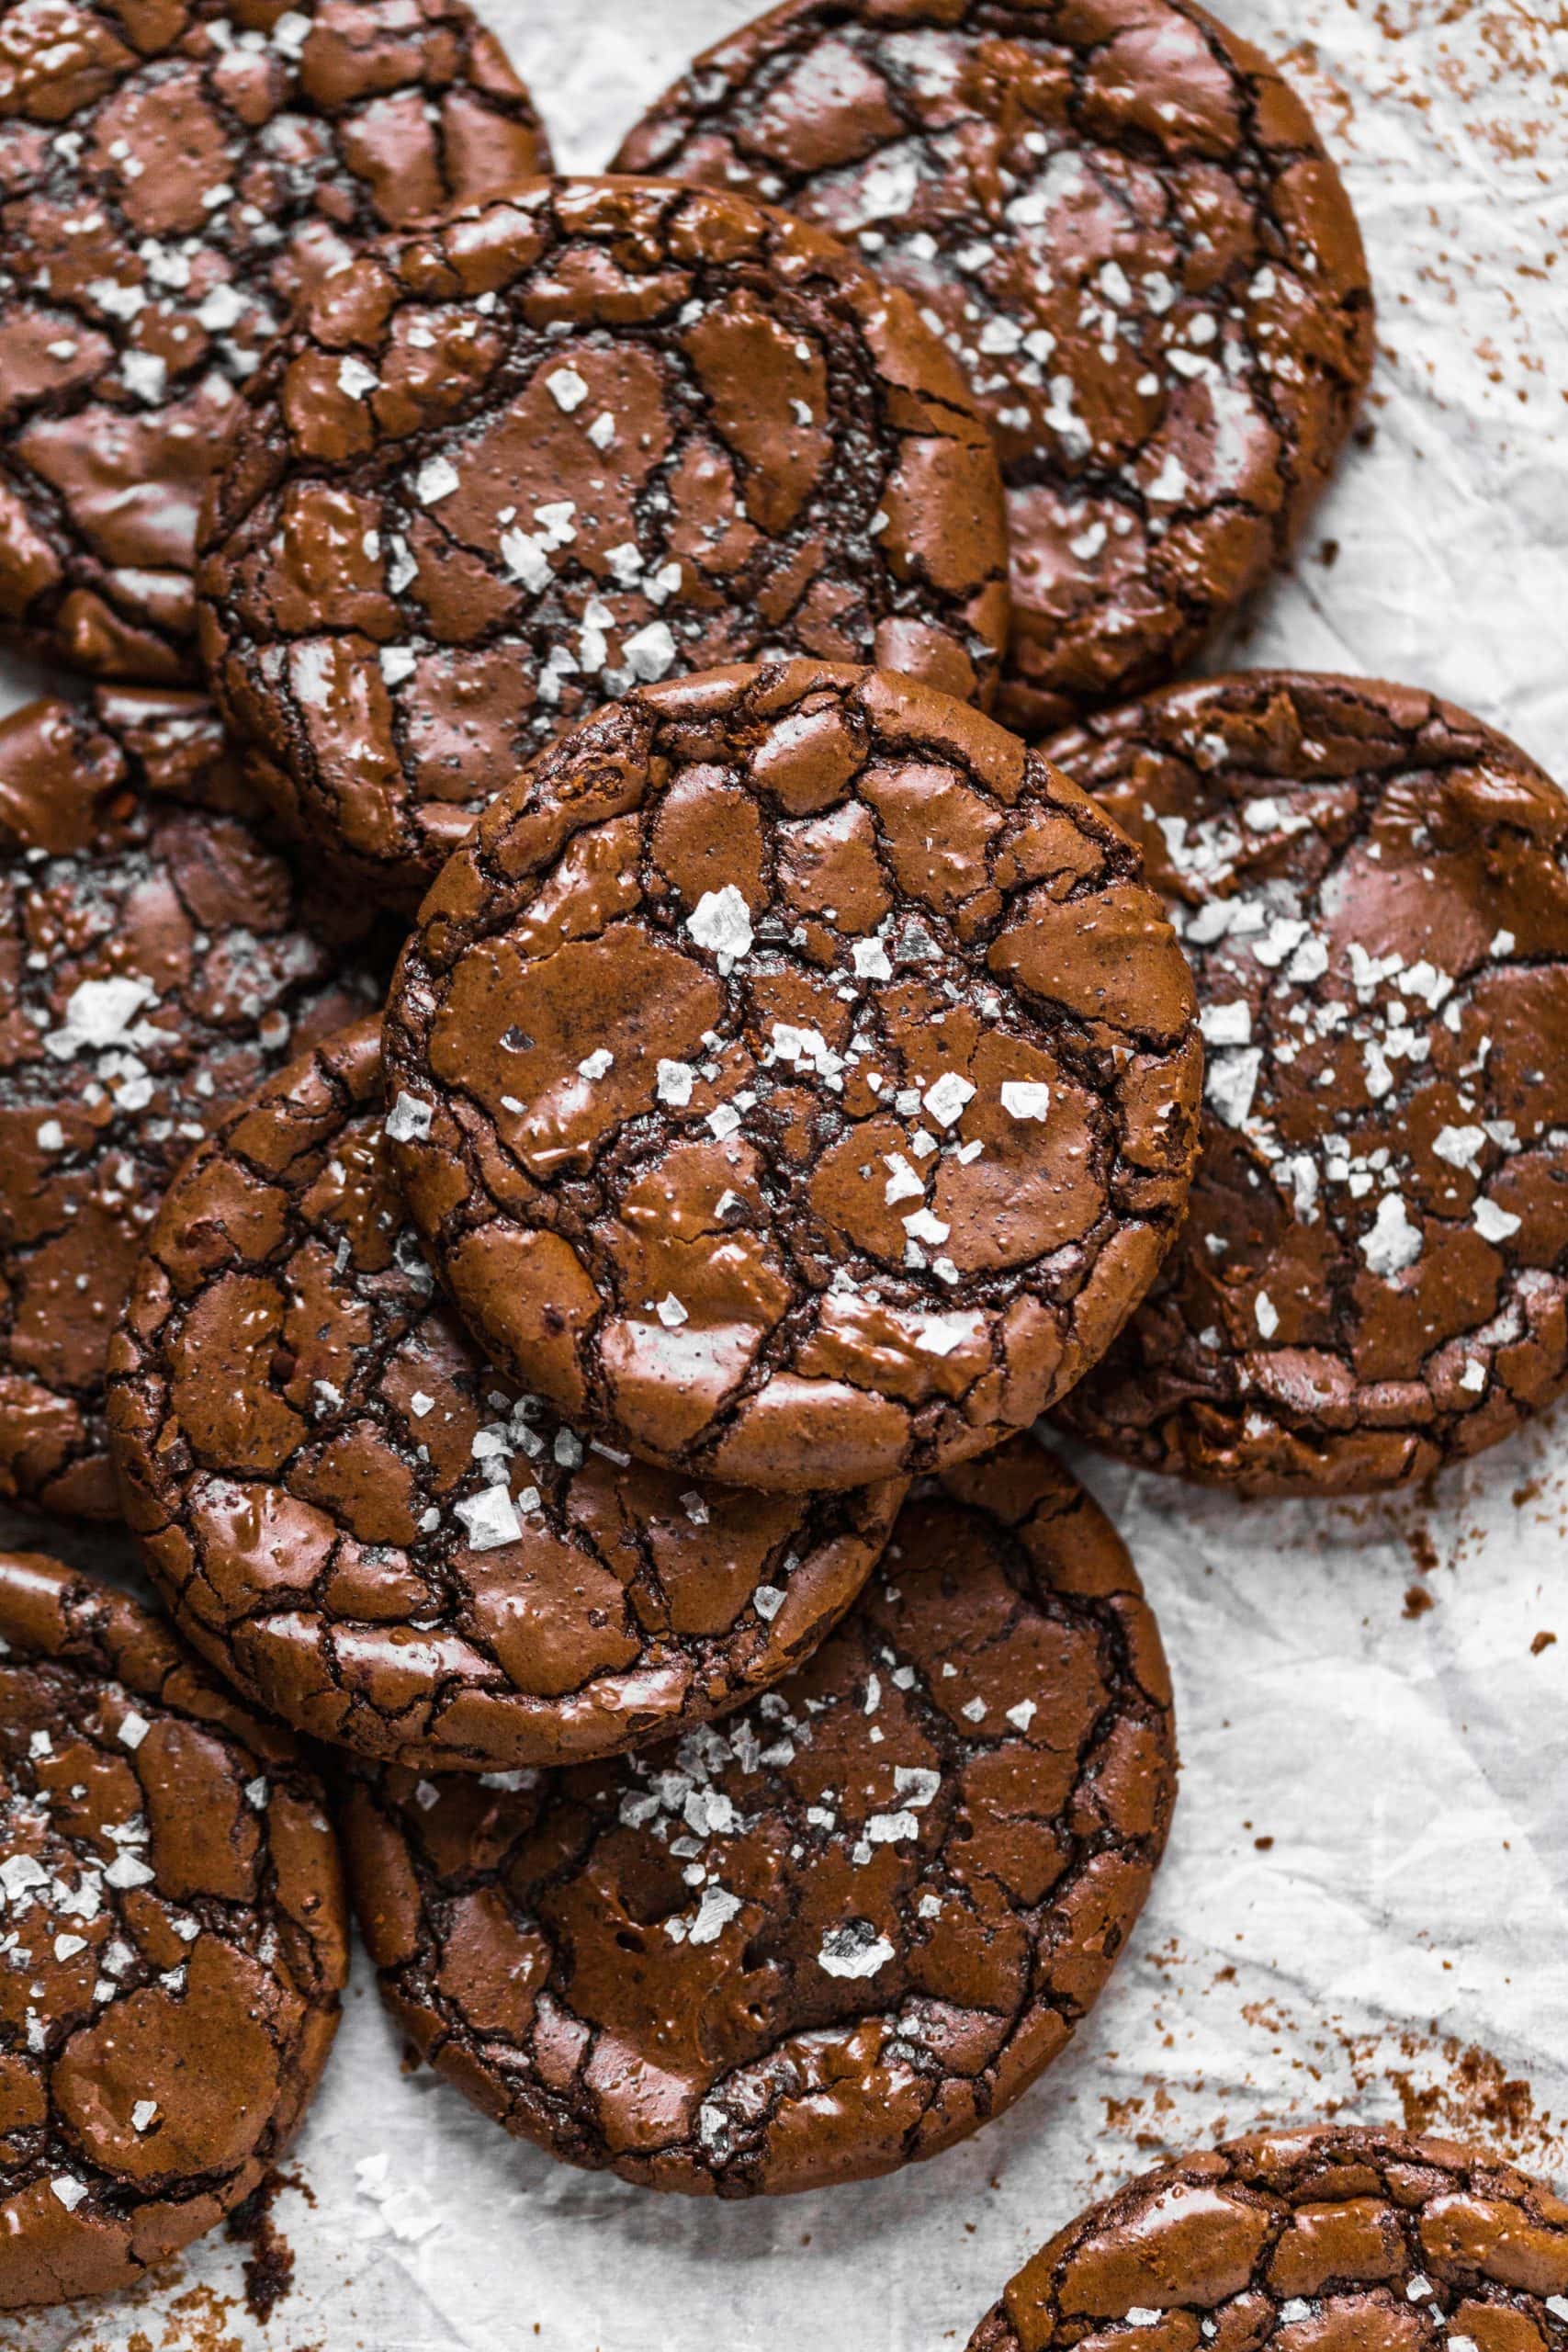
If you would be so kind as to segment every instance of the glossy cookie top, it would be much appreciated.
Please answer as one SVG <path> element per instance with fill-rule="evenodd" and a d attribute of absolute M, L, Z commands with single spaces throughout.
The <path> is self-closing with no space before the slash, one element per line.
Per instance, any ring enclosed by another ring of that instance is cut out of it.
<path fill-rule="evenodd" d="M 852 1600 L 887 1538 L 900 1487 L 817 1498 L 768 1497 L 653 1470 L 579 1435 L 491 1367 L 445 1305 L 396 1188 L 384 1139 L 378 1024 L 368 1021 L 318 1047 L 233 1111 L 175 1182 L 153 1228 L 111 1357 L 109 1418 L 126 1510 L 148 1566 L 184 1630 L 249 1695 L 300 1728 L 366 1754 L 432 1770 L 500 1770 L 602 1755 L 701 1723 L 777 1679 L 817 1645 Z"/>
<path fill-rule="evenodd" d="M 44 1558 L 0 1555 L 0 1860 L 5 1957 L 0 1972 L 0 2310 L 129 2287 L 248 2195 L 286 2149 L 328 2054 L 347 1967 L 347 1926 L 335 1845 L 318 1789 L 285 1732 L 249 1714 L 204 1676 L 156 1621 L 121 1594 Z"/>
<path fill-rule="evenodd" d="M 407 241 L 387 241 L 322 288 L 253 387 L 202 540 L 203 644 L 216 689 L 260 785 L 294 825 L 355 865 L 379 896 L 415 900 L 485 803 L 566 726 L 638 683 L 778 651 L 885 661 L 964 695 L 989 695 L 1007 621 L 1005 529 L 995 450 L 955 367 L 904 295 L 884 289 L 834 241 L 743 198 L 650 182 L 566 179 L 536 184 Z"/>
<path fill-rule="evenodd" d="M 354 1781 L 343 1826 L 356 1909 L 394 2015 L 434 2064 L 496 2120 L 563 2158 L 654 2188 L 737 2198 L 867 2177 L 938 2153 L 1003 2110 L 1060 2052 L 1100 1991 L 1139 1912 L 1168 1833 L 1176 1784 L 1169 1687 L 1155 1623 L 1115 1531 L 1060 1464 L 1023 1438 L 906 1504 L 887 1552 L 855 1610 L 804 1668 L 737 1715 L 676 1745 L 503 1790 L 392 1771 Z"/>
<path fill-rule="evenodd" d="M 977 1454 L 1029 1422 L 1100 1352 L 1156 1272 L 1181 1211 L 1195 1144 L 1200 1053 L 1189 970 L 1128 841 L 1067 778 L 972 709 L 891 674 L 799 664 L 728 672 L 637 692 L 567 739 L 490 812 L 431 893 L 393 985 L 386 1035 L 391 1134 L 412 1206 L 461 1313 L 501 1359 L 614 1444 L 674 1467 L 782 1489 L 851 1486 Z"/>
<path fill-rule="evenodd" d="M 971 2339 L 970 2352 L 1049 2352 L 1111 2336 L 1129 2352 L 1229 2352 L 1244 2345 L 1262 2352 L 1318 2352 L 1319 2347 L 1355 2346 L 1359 2352 L 1426 2352 L 1443 2345 L 1478 2352 L 1562 2352 L 1568 2340 L 1568 2207 L 1546 2187 L 1486 2152 L 1376 2127 L 1336 2126 L 1258 2134 L 1182 2157 L 1132 2182 L 1066 2225 L 1017 2274 Z"/>
<path fill-rule="evenodd" d="M 200 497 L 243 386 L 298 294 L 347 257 L 366 237 L 548 166 L 547 147 L 525 89 L 461 0 L 14 0 L 0 11 L 0 629 L 71 665 L 106 677 L 166 682 L 193 672 L 193 553 Z"/>
<path fill-rule="evenodd" d="M 1259 1494 L 1367 1489 L 1408 1482 L 1494 1442 L 1559 1390 L 1568 1368 L 1568 1199 L 1561 1177 L 1568 1130 L 1568 798 L 1497 731 L 1421 692 L 1361 680 L 1265 673 L 1203 681 L 1107 716 L 1051 749 L 1141 842 L 1194 966 L 1208 1054 L 1203 1148 L 1189 1219 L 1161 1283 L 1105 1362 L 1061 1408 L 1072 1428 L 1140 1461 Z"/>
<path fill-rule="evenodd" d="M 104 1358 L 137 1254 L 169 1177 L 227 1105 L 301 1048 L 362 1010 L 370 988 L 364 914 L 300 881 L 265 835 L 205 698 L 161 690 L 101 690 L 92 707 L 40 700 L 0 721 L 0 1495 L 67 1518 L 112 1518 L 118 1510 L 101 1422 Z"/>
<path fill-rule="evenodd" d="M 1168 678 L 1286 550 L 1348 432 L 1372 359 L 1372 310 L 1360 237 L 1344 189 L 1303 106 L 1260 51 L 1189 0 L 1099 0 L 1072 7 L 1033 0 L 789 0 L 703 55 L 622 145 L 619 166 L 753 191 L 846 239 L 886 281 L 908 291 L 964 369 L 996 430 L 1008 487 L 1015 622 L 1001 715 L 1026 733 L 1062 724 L 1077 710 Z"/>

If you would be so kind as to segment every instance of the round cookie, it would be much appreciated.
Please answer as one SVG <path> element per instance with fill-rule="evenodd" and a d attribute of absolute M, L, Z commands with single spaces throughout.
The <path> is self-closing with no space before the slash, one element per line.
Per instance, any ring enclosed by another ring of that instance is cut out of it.
<path fill-rule="evenodd" d="M 988 696 L 1007 622 L 1006 535 L 995 448 L 955 367 L 903 295 L 886 291 L 833 241 L 742 198 L 649 182 L 545 182 L 407 242 L 387 241 L 322 288 L 255 382 L 202 535 L 202 643 L 215 688 L 261 787 L 295 827 L 355 864 L 379 896 L 415 901 L 487 801 L 567 725 L 638 682 L 779 651 L 882 662 L 964 695 Z"/>
<path fill-rule="evenodd" d="M 251 803 L 226 753 L 212 707 L 196 695 L 123 689 L 101 694 L 93 711 L 55 700 L 35 702 L 0 722 L 0 1497 L 72 1519 L 118 1515 L 101 1418 L 105 1349 L 160 1194 L 181 1160 L 226 1106 L 310 1041 L 362 1012 L 372 984 L 355 960 L 364 944 L 356 919 L 308 892 L 243 813 Z"/>
<path fill-rule="evenodd" d="M 976 711 L 889 673 L 799 663 L 728 672 L 639 691 L 565 739 L 491 809 L 432 891 L 394 979 L 386 1037 L 393 1137 L 411 1205 L 468 1326 L 564 1412 L 647 1460 L 771 1489 L 818 1489 L 922 1472 L 988 1449 L 1031 1421 L 1100 1353 L 1156 1272 L 1183 1209 L 1196 1141 L 1201 1059 L 1190 973 L 1128 841 L 1067 779 Z"/>
<path fill-rule="evenodd" d="M 970 2340 L 969 2352 L 1064 2352 L 1081 2344 L 1112 2342 L 1131 2352 L 1309 2352 L 1312 2347 L 1354 2345 L 1359 2352 L 1425 2352 L 1446 2344 L 1468 2352 L 1564 2352 L 1568 2335 L 1568 2203 L 1489 2153 L 1378 2127 L 1332 2126 L 1259 2133 L 1178 2159 L 1131 2182 L 1062 2229 L 1014 2278 Z"/>
<path fill-rule="evenodd" d="M 902 1487 L 796 1499 L 690 1482 L 584 1443 L 536 1398 L 505 1385 L 438 1299 L 427 1259 L 401 1205 L 385 1147 L 378 1024 L 371 1020 L 318 1047 L 231 1114 L 167 1193 L 110 1355 L 109 1419 L 126 1510 L 149 1569 L 186 1635 L 249 1696 L 301 1729 L 372 1757 L 437 1770 L 512 1768 L 600 1756 L 692 1727 L 765 1688 L 810 1654 L 854 1599 L 886 1541 Z"/>
<path fill-rule="evenodd" d="M 1104 1362 L 1060 1408 L 1065 1425 L 1134 1461 L 1256 1495 L 1365 1491 L 1415 1481 L 1504 1437 L 1562 1386 L 1568 1367 L 1568 799 L 1513 743 L 1462 712 L 1416 690 L 1335 677 L 1262 673 L 1205 681 L 1105 717 L 1051 750 L 1141 842 L 1194 966 L 1208 1054 L 1202 1150 L 1189 1218 L 1161 1281 Z"/>
<path fill-rule="evenodd" d="M 1359 233 L 1340 181 L 1299 100 L 1259 51 L 1187 0 L 1101 0 L 1072 9 L 1023 0 L 792 0 L 708 51 L 624 143 L 616 167 L 751 189 L 854 243 L 883 278 L 908 290 L 960 362 L 996 429 L 1008 489 L 1015 624 L 1000 715 L 1025 733 L 1065 723 L 1078 709 L 1171 676 L 1287 550 L 1348 433 L 1373 355 L 1372 309 Z"/>
<path fill-rule="evenodd" d="M 547 148 L 527 96 L 495 42 L 459 0 L 163 0 L 132 8 L 96 0 L 8 0 L 0 10 L 0 630 L 39 652 L 104 677 L 165 682 L 194 673 L 193 548 L 203 489 L 245 382 L 299 294 L 348 257 L 367 237 L 547 167 Z"/>
<path fill-rule="evenodd" d="M 737 1716 L 660 1749 L 497 1790 L 469 1780 L 421 1784 L 398 1769 L 352 1781 L 342 1824 L 352 1893 L 390 2008 L 423 2055 L 504 2127 L 569 2161 L 659 2188 L 731 2197 L 799 2190 L 883 2173 L 938 2153 L 1002 2111 L 1063 2049 L 1103 1984 L 1141 1908 L 1168 1830 L 1177 1777 L 1168 1679 L 1156 1625 L 1121 1539 L 1064 1467 L 1026 1437 L 911 1499 L 858 1607 L 803 1669 Z"/>
<path fill-rule="evenodd" d="M 248 2197 L 284 2152 L 314 2091 L 335 2031 L 348 1958 L 348 1928 L 337 1850 L 318 1787 L 286 1733 L 252 1716 L 202 1674 L 154 1619 L 114 1589 L 34 1555 L 0 1555 L 0 1883 L 4 1888 L 5 1965 L 0 1971 L 0 2311 L 128 2288 Z"/>

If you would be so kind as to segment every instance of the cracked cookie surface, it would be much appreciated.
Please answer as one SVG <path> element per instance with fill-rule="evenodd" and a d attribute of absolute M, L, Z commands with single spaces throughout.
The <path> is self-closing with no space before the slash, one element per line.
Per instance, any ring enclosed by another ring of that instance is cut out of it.
<path fill-rule="evenodd" d="M 101 1418 L 105 1352 L 147 1228 L 174 1170 L 226 1106 L 310 1042 L 362 1012 L 371 985 L 357 963 L 366 944 L 359 921 L 305 888 L 243 812 L 254 807 L 229 759 L 212 707 L 200 696 L 160 690 L 101 689 L 92 708 L 39 700 L 0 722 L 0 1495 L 64 1518 L 109 1519 L 118 1513 Z"/>
<path fill-rule="evenodd" d="M 348 1925 L 336 1845 L 318 1787 L 285 1731 L 255 1719 L 204 1674 L 151 1615 L 112 1589 L 34 1555 L 0 1555 L 0 2310 L 51 2303 L 130 2286 L 247 2197 L 284 2152 L 314 2090 L 333 2037 L 347 1966 Z"/>
<path fill-rule="evenodd" d="M 798 1499 L 692 1482 L 584 1443 L 542 1403 L 496 1374 L 446 1306 L 398 1190 L 385 1145 L 378 1024 L 369 1021 L 318 1047 L 231 1114 L 167 1193 L 110 1356 L 109 1419 L 128 1517 L 149 1569 L 187 1635 L 250 1696 L 301 1729 L 374 1757 L 439 1770 L 505 1768 L 599 1756 L 700 1724 L 776 1680 L 814 1649 L 853 1600 L 887 1539 L 901 1487 Z"/>
<path fill-rule="evenodd" d="M 792 0 L 711 49 L 624 142 L 617 166 L 752 190 L 846 239 L 887 282 L 905 288 L 965 371 L 998 436 L 1011 528 L 1014 628 L 1000 714 L 1025 733 L 1063 724 L 1079 709 L 1170 677 L 1287 550 L 1348 432 L 1372 359 L 1372 311 L 1360 238 L 1343 187 L 1302 105 L 1258 50 L 1182 0 Z"/>
<path fill-rule="evenodd" d="M 879 661 L 966 696 L 988 692 L 1007 623 L 1006 537 L 995 448 L 956 368 L 902 294 L 883 289 L 832 240 L 741 198 L 641 181 L 544 182 L 408 242 L 388 241 L 325 286 L 256 382 L 203 530 L 203 649 L 215 687 L 258 782 L 288 820 L 355 865 L 380 896 L 415 901 L 486 802 L 566 726 L 637 683 L 775 652 Z"/>
<path fill-rule="evenodd" d="M 1360 2352 L 1435 2352 L 1445 2345 L 1473 2352 L 1562 2352 L 1568 2344 L 1568 2203 L 1489 2153 L 1384 2129 L 1332 2126 L 1256 2134 L 1182 2157 L 1134 2181 L 1066 2226 L 1017 2275 L 972 2337 L 968 2352 L 1063 2352 L 1084 2342 L 1137 2352 L 1321 2352 L 1349 2346 Z"/>
<path fill-rule="evenodd" d="M 1369 1490 L 1408 1483 L 1498 1441 L 1562 1387 L 1568 1357 L 1568 799 L 1517 746 L 1461 711 L 1410 688 L 1331 677 L 1260 672 L 1170 691 L 1055 741 L 1051 752 L 1140 842 L 1193 963 L 1208 1052 L 1202 1150 L 1187 1224 L 1158 1283 L 1106 1359 L 1060 1409 L 1066 1426 L 1140 1463 L 1258 1494 Z"/>
<path fill-rule="evenodd" d="M 883 1561 L 852 1612 L 804 1668 L 738 1715 L 652 1752 L 497 1789 L 455 1778 L 422 1785 L 398 1769 L 351 1782 L 342 1825 L 355 1905 L 392 2011 L 425 2058 L 494 2120 L 569 2161 L 659 2188 L 739 2198 L 874 2176 L 938 2153 L 1003 2110 L 1059 2052 L 1099 1993 L 1141 1907 L 1168 1833 L 1177 1774 L 1168 1679 L 1155 1622 L 1115 1530 L 1059 1463 L 1025 1437 L 906 1503 Z"/>
<path fill-rule="evenodd" d="M 16 0 L 0 10 L 0 630 L 79 669 L 111 678 L 167 682 L 194 674 L 194 545 L 202 492 L 247 379 L 298 296 L 375 234 L 547 167 L 547 149 L 528 98 L 494 40 L 457 0 L 143 0 L 114 6 L 87 0 Z"/>
<path fill-rule="evenodd" d="M 896 675 L 800 663 L 728 672 L 638 691 L 559 743 L 485 818 L 434 886 L 393 983 L 386 1035 L 392 1139 L 412 1207 L 468 1327 L 563 1411 L 643 1458 L 772 1489 L 820 1489 L 924 1471 L 987 1449 L 1032 1420 L 1100 1352 L 1154 1276 L 1182 1210 L 1196 1141 L 1201 1059 L 1190 973 L 1128 841 L 1066 777 L 977 712 Z"/>

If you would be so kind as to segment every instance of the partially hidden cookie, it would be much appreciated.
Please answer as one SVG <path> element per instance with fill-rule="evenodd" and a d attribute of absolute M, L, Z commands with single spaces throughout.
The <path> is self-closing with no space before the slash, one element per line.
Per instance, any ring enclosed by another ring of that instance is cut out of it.
<path fill-rule="evenodd" d="M 192 574 L 198 504 L 243 386 L 297 298 L 375 234 L 547 167 L 547 148 L 527 96 L 493 40 L 458 0 L 163 0 L 133 7 L 96 0 L 9 0 L 0 10 L 0 633 L 99 677 L 172 682 L 194 673 Z"/>
<path fill-rule="evenodd" d="M 110 1357 L 109 1421 L 127 1514 L 149 1569 L 184 1631 L 247 1695 L 305 1731 L 374 1757 L 436 1770 L 513 1768 L 602 1755 L 700 1724 L 776 1680 L 814 1649 L 858 1593 L 886 1540 L 903 1487 L 795 1498 L 692 1482 L 583 1442 L 542 1403 L 496 1374 L 439 1298 L 426 1256 L 403 1210 L 384 1143 L 378 1023 L 370 1021 L 314 1049 L 230 1115 L 166 1194 Z"/>
<path fill-rule="evenodd" d="M 1190 1216 L 1162 1280 L 1104 1362 L 1060 1408 L 1065 1424 L 1136 1462 L 1258 1495 L 1371 1490 L 1415 1481 L 1504 1437 L 1562 1388 L 1568 1367 L 1568 799 L 1515 744 L 1461 711 L 1416 689 L 1328 676 L 1264 673 L 1205 681 L 1111 714 L 1051 750 L 1141 843 L 1193 963 L 1208 1052 L 1202 1149 Z"/>
<path fill-rule="evenodd" d="M 1372 358 L 1373 314 L 1360 236 L 1342 184 L 1299 99 L 1258 50 L 1188 0 L 1100 0 L 1073 8 L 1035 0 L 790 0 L 704 54 L 622 145 L 617 167 L 755 191 L 852 243 L 884 279 L 907 290 L 965 371 L 995 429 L 1003 463 L 1011 535 L 1014 627 L 1001 715 L 1027 733 L 1172 675 L 1288 549 L 1348 431 Z"/>
<path fill-rule="evenodd" d="M 348 1926 L 336 1846 L 319 1790 L 287 1733 L 249 1714 L 204 1674 L 152 1616 L 113 1589 L 33 1555 L 0 1555 L 0 2311 L 128 2288 L 249 2196 L 285 2151 L 313 2094 L 335 2031 L 347 1963 Z"/>
<path fill-rule="evenodd" d="M 1568 2206 L 1547 2187 L 1484 2151 L 1382 2128 L 1333 2125 L 1262 2132 L 1181 2157 L 1131 2182 L 1063 2228 L 1014 2278 L 972 2336 L 968 2352 L 1065 2352 L 1086 2342 L 1139 2352 L 1320 2352 L 1320 2347 L 1354 2346 L 1357 2352 L 1422 2352 L 1445 2345 L 1468 2352 L 1562 2352 L 1568 2344 Z"/>
<path fill-rule="evenodd" d="M 324 286 L 251 388 L 230 461 L 205 521 L 200 577 L 203 647 L 215 688 L 260 786 L 297 829 L 355 865 L 379 896 L 415 901 L 486 802 L 566 726 L 639 682 L 780 651 L 883 662 L 964 695 L 989 696 L 1007 623 L 1006 537 L 995 449 L 956 368 L 903 294 L 885 290 L 835 242 L 741 198 L 645 182 L 569 178 L 456 216 L 441 231 L 380 245 Z"/>
<path fill-rule="evenodd" d="M 501 1359 L 610 1442 L 653 1462 L 768 1488 L 812 1490 L 921 1472 L 988 1449 L 1030 1422 L 1100 1354 L 1156 1272 L 1182 1211 L 1196 1140 L 1201 1058 L 1190 973 L 1127 838 L 1063 775 L 975 710 L 888 673 L 802 663 L 728 672 L 638 691 L 562 741 L 491 809 L 432 891 L 394 979 L 386 1036 L 393 1136 L 410 1202 L 461 1313 Z"/>
<path fill-rule="evenodd" d="M 354 1904 L 392 2012 L 420 2052 L 485 2112 L 561 2158 L 657 2188 L 732 2197 L 797 2190 L 875 2175 L 939 2153 L 998 2114 L 1059 2054 L 1102 1987 L 1140 1910 L 1167 1837 L 1177 1778 L 1169 1687 L 1156 1627 L 1115 1530 L 1061 1465 L 1026 1437 L 905 1504 L 887 1553 L 855 1610 L 804 1668 L 737 1716 L 652 1752 L 496 1789 L 470 1779 L 423 1783 L 398 1769 L 351 1781 L 342 1825 Z"/>
<path fill-rule="evenodd" d="M 222 1110 L 312 1039 L 362 1012 L 371 989 L 361 917 L 303 886 L 244 812 L 255 808 L 226 751 L 212 706 L 193 694 L 104 689 L 92 708 L 40 700 L 0 721 L 0 1496 L 68 1518 L 113 1518 L 118 1508 L 101 1425 L 104 1354 L 138 1254 L 167 1180 Z"/>

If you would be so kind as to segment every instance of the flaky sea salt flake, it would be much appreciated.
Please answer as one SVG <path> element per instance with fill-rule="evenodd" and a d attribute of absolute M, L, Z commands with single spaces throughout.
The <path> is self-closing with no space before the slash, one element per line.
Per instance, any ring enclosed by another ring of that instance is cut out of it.
<path fill-rule="evenodd" d="M 1519 1231 L 1522 1221 L 1518 1216 L 1507 1211 L 1489 1197 L 1482 1196 L 1474 1204 L 1473 1221 L 1476 1229 L 1483 1240 L 1495 1245 L 1507 1239 Z"/>
<path fill-rule="evenodd" d="M 705 1944 L 716 1941 L 724 1928 L 742 1908 L 740 1898 L 716 1883 L 705 1889 L 697 1912 L 688 1929 L 688 1940 L 694 1944 Z"/>
<path fill-rule="evenodd" d="M 416 474 L 413 485 L 415 496 L 422 504 L 429 506 L 452 494 L 459 486 L 459 478 L 456 469 L 448 459 L 440 456 L 433 456 L 423 462 Z"/>
<path fill-rule="evenodd" d="M 1241 1129 L 1249 1115 L 1262 1061 L 1261 1048 L 1255 1047 L 1216 1053 L 1210 1061 L 1205 1080 L 1205 1095 L 1219 1117 L 1233 1129 Z"/>
<path fill-rule="evenodd" d="M 1415 1263 L 1422 1254 L 1423 1243 L 1420 1228 L 1411 1223 L 1403 1196 L 1397 1193 L 1387 1193 L 1380 1199 L 1371 1229 L 1360 1237 L 1359 1246 L 1370 1271 L 1387 1282 Z"/>
<path fill-rule="evenodd" d="M 433 1114 L 432 1106 L 400 1090 L 385 1121 L 385 1133 L 392 1142 L 424 1140 L 430 1134 Z"/>
<path fill-rule="evenodd" d="M 496 1485 L 457 1501 L 453 1510 L 465 1528 L 472 1549 L 481 1553 L 519 1541 L 523 1531 L 507 1487 Z"/>
<path fill-rule="evenodd" d="M 976 1092 L 974 1084 L 954 1070 L 946 1070 L 926 1090 L 923 1100 L 925 1109 L 937 1125 L 944 1128 L 953 1125 Z"/>
<path fill-rule="evenodd" d="M 818 1954 L 819 1966 L 831 1976 L 847 1979 L 863 1979 L 874 1976 L 895 1956 L 893 1945 L 868 1920 L 855 1918 L 825 1933 Z"/>
<path fill-rule="evenodd" d="M 636 678 L 646 683 L 657 682 L 667 675 L 677 661 L 678 648 L 668 624 L 661 619 L 656 619 L 625 639 L 622 650 L 625 662 Z"/>
<path fill-rule="evenodd" d="M 754 937 L 750 910 L 738 887 L 727 883 L 720 890 L 705 892 L 686 922 L 686 930 L 695 944 L 715 953 L 723 974 L 751 952 Z"/>

